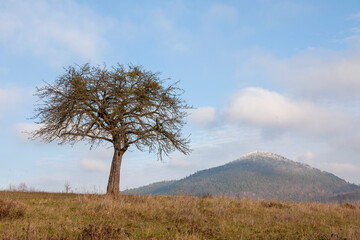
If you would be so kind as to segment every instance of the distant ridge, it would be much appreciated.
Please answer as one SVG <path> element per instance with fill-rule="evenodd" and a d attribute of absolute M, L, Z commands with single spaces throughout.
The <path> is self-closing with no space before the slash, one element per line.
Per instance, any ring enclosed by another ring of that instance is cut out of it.
<path fill-rule="evenodd" d="M 306 164 L 296 162 L 274 153 L 260 151 L 256 151 L 247 154 L 233 161 L 221 166 L 200 171 L 180 180 L 166 181 L 155 183 L 139 188 L 127 190 L 122 193 L 129 194 L 152 195 L 173 195 L 182 194 L 200 196 L 207 194 L 240 198 L 250 198 L 272 200 L 297 201 L 333 201 L 346 194 L 360 191 L 360 186 L 349 183 L 332 174 L 312 167 Z M 355 193 L 350 196 L 358 196 Z"/>

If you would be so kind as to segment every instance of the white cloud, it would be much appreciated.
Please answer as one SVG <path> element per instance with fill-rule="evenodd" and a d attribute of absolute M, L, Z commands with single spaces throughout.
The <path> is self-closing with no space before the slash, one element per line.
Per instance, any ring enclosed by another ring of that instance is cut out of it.
<path fill-rule="evenodd" d="M 190 114 L 189 119 L 194 125 L 203 126 L 210 126 L 216 123 L 216 109 L 212 107 L 202 107 L 200 108 L 194 109 L 190 111 Z"/>
<path fill-rule="evenodd" d="M 29 141 L 29 139 L 31 136 L 31 134 L 30 133 L 41 128 L 41 126 L 40 124 L 30 123 L 19 123 L 15 125 L 15 129 L 17 137 L 22 141 Z"/>
<path fill-rule="evenodd" d="M 7 49 L 17 53 L 28 52 L 44 57 L 49 60 L 56 63 L 71 56 L 75 56 L 87 60 L 95 60 L 104 46 L 105 42 L 101 36 L 107 21 L 94 13 L 90 10 L 72 1 L 44 1 L 46 0 L 32 1 L 19 0 L 17 1 L 2 1 L 0 4 L 0 40 L 5 44 Z"/>
<path fill-rule="evenodd" d="M 184 158 L 178 157 L 174 158 L 171 158 L 169 162 L 167 163 L 168 165 L 168 167 L 172 167 L 180 169 L 183 168 L 188 168 L 190 167 L 192 163 Z"/>
<path fill-rule="evenodd" d="M 324 162 L 318 165 L 323 170 L 334 174 L 339 177 L 344 179 L 349 182 L 359 184 L 360 182 L 359 171 L 360 173 L 360 166 L 358 163 L 344 162 Z"/>
<path fill-rule="evenodd" d="M 104 173 L 108 173 L 110 168 L 107 164 L 100 160 L 87 158 L 85 158 L 79 161 L 80 165 L 84 170 L 91 171 L 99 172 Z"/>
<path fill-rule="evenodd" d="M 270 54 L 263 53 L 253 57 L 252 63 L 259 71 L 259 66 L 264 67 L 267 74 L 273 79 L 288 86 L 291 91 L 298 95 L 314 98 L 325 98 L 334 99 L 334 97 L 348 98 L 358 96 L 360 91 L 360 49 L 356 45 L 360 42 L 358 38 L 350 41 L 355 42 L 351 46 L 347 51 L 339 51 L 339 52 L 321 49 L 310 48 L 289 58 L 283 59 L 279 59 Z"/>
<path fill-rule="evenodd" d="M 314 153 L 310 151 L 307 151 L 302 154 L 298 155 L 294 157 L 294 161 L 302 162 L 307 164 L 312 165 L 313 162 L 315 158 L 315 154 Z"/>
<path fill-rule="evenodd" d="M 350 163 L 323 163 L 324 169 L 328 169 L 331 172 L 335 172 L 344 174 L 345 173 L 359 173 L 360 171 L 360 166 Z"/>
<path fill-rule="evenodd" d="M 323 134 L 333 133 L 337 129 L 342 126 L 347 120 L 343 117 L 331 112 L 324 107 L 318 106 L 311 102 L 302 100 L 295 100 L 284 96 L 278 93 L 259 88 L 247 88 L 241 90 L 234 94 L 225 110 L 225 115 L 230 122 L 243 122 L 262 127 L 267 127 L 282 130 L 295 130 L 304 131 L 308 133 Z"/>

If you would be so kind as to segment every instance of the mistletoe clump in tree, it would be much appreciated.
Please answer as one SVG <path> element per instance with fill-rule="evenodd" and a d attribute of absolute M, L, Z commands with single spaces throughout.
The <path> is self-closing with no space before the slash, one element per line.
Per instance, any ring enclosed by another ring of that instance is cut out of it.
<path fill-rule="evenodd" d="M 68 143 L 73 144 L 80 141 L 87 140 L 91 148 L 105 142 L 112 143 L 114 151 L 107 188 L 107 194 L 118 195 L 119 191 L 121 162 L 124 154 L 132 145 L 142 151 L 156 152 L 159 159 L 177 149 L 184 154 L 189 154 L 189 139 L 181 136 L 181 131 L 185 123 L 184 119 L 187 114 L 186 110 L 190 108 L 181 97 L 183 90 L 177 87 L 176 83 L 165 85 L 166 80 L 159 79 L 159 74 L 144 70 L 142 66 L 125 66 L 118 64 L 110 69 L 105 67 L 85 65 L 66 66 L 64 75 L 59 76 L 53 84 L 46 83 L 44 87 L 38 87 L 35 95 L 39 97 L 39 103 L 35 109 L 34 118 L 41 128 L 31 133 L 33 138 L 39 138 L 47 142 L 58 140 L 60 144 Z"/>

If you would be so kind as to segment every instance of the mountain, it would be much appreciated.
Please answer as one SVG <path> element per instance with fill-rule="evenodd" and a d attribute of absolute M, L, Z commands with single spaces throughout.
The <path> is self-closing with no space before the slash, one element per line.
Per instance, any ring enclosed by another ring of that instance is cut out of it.
<path fill-rule="evenodd" d="M 326 201 L 351 192 L 356 192 L 360 191 L 360 186 L 349 183 L 330 173 L 313 168 L 308 165 L 290 160 L 276 154 L 256 151 L 243 156 L 236 160 L 227 164 L 220 166 L 200 171 L 180 180 L 166 181 L 155 183 L 149 185 L 134 189 L 123 191 L 126 194 L 151 195 L 175 195 L 182 194 L 198 196 L 209 194 L 217 196 L 224 196 L 240 198 L 243 197 L 248 198 L 272 200 L 293 201 Z"/>

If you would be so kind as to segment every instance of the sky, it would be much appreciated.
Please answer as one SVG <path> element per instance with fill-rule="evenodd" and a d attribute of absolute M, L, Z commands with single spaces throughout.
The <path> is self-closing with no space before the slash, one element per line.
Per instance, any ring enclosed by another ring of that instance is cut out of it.
<path fill-rule="evenodd" d="M 311 0 L 307 1 L 273 0 L 225 1 L 207 0 L 143 1 L 33 0 L 0 1 L 0 190 L 23 183 L 38 190 L 47 191 L 64 191 L 67 182 L 75 192 L 105 191 L 112 157 L 112 147 L 106 144 L 91 151 L 86 143 L 79 143 L 73 146 L 29 140 L 27 132 L 38 128 L 31 116 L 37 100 L 34 95 L 36 88 L 47 82 L 51 83 L 64 72 L 64 67 L 75 64 L 107 65 L 124 64 L 142 65 L 144 69 L 161 73 L 160 77 L 180 81 L 179 85 L 185 92 L 183 97 L 189 105 L 193 106 L 184 129 L 184 136 L 190 135 L 192 154 L 185 156 L 178 152 L 173 153 L 162 161 L 158 161 L 156 155 L 130 148 L 122 161 L 120 189 L 124 190 L 163 180 L 179 179 L 200 170 L 222 165 L 253 151 L 268 151 L 334 174 L 352 183 L 360 185 L 360 1 Z"/>

